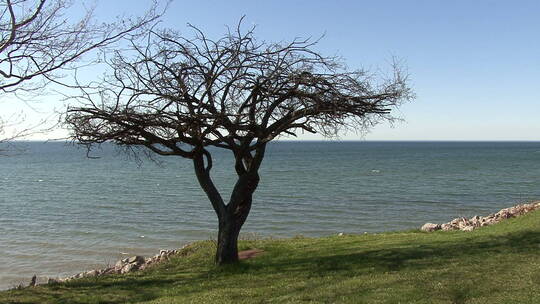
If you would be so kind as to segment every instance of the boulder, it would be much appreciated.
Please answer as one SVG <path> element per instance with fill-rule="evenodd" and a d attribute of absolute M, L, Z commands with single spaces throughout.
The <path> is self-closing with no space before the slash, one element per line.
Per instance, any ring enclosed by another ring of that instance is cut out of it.
<path fill-rule="evenodd" d="M 84 275 L 86 277 L 94 277 L 100 274 L 99 273 L 97 270 L 90 270 L 92 271 L 85 272 Z"/>
<path fill-rule="evenodd" d="M 116 268 L 122 268 L 126 263 L 127 265 L 127 259 L 128 261 L 127 257 L 126 259 L 119 260 L 115 265 Z"/>
<path fill-rule="evenodd" d="M 434 231 L 439 230 L 441 229 L 441 225 L 437 224 L 429 223 L 425 223 L 421 228 L 422 231 L 430 232 Z"/>
<path fill-rule="evenodd" d="M 512 213 L 505 209 L 502 210 L 497 213 L 498 214 L 500 218 L 507 219 L 512 217 L 513 216 Z"/>
<path fill-rule="evenodd" d="M 441 225 L 441 229 L 444 231 L 446 231 L 455 230 L 456 228 L 452 225 L 448 223 L 445 223 Z"/>
<path fill-rule="evenodd" d="M 135 264 L 126 264 L 120 271 L 121 275 L 122 274 L 128 273 L 137 269 L 138 269 L 138 266 Z"/>
<path fill-rule="evenodd" d="M 471 224 L 467 219 L 463 219 L 465 220 L 459 222 L 458 224 L 458 228 L 462 230 L 463 230 L 463 228 L 471 226 Z"/>
<path fill-rule="evenodd" d="M 472 225 L 476 227 L 480 226 L 481 224 L 482 219 L 481 217 L 476 215 L 476 216 L 473 217 L 469 220 Z"/>
<path fill-rule="evenodd" d="M 145 259 L 143 256 L 133 256 L 127 259 L 127 263 L 140 265 L 140 264 L 144 263 Z"/>
<path fill-rule="evenodd" d="M 118 273 L 118 269 L 115 267 L 110 267 L 103 269 L 101 272 L 101 274 L 111 274 Z"/>

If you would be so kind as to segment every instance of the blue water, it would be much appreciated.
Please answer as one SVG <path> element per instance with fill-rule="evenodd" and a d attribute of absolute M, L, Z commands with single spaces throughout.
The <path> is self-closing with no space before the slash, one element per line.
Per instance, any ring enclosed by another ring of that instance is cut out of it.
<path fill-rule="evenodd" d="M 243 229 L 244 235 L 287 237 L 296 235 L 317 236 L 339 233 L 358 233 L 417 228 L 426 222 L 444 222 L 459 216 L 484 215 L 526 200 L 540 199 L 540 142 L 498 142 L 278 142 L 269 146 L 261 171 L 261 181 L 250 216 Z M 177 248 L 190 241 L 214 238 L 217 222 L 213 210 L 196 181 L 190 160 L 174 157 L 159 158 L 155 161 L 129 158 L 111 145 L 105 145 L 91 154 L 99 159 L 86 158 L 86 150 L 62 143 L 19 142 L 12 145 L 6 156 L 0 156 L 0 288 L 9 288 L 38 274 L 39 278 L 65 276 L 111 263 L 128 255 L 152 255 L 165 248 Z M 213 176 L 222 193 L 229 193 L 234 183 L 232 161 L 226 151 L 213 151 L 215 160 Z"/>

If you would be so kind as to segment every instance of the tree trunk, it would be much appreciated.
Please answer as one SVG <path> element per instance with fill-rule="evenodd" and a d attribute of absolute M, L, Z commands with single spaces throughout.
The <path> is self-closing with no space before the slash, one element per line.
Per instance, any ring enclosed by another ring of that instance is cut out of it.
<path fill-rule="evenodd" d="M 242 226 L 237 225 L 235 220 L 227 216 L 225 220 L 220 220 L 218 236 L 217 252 L 216 253 L 215 261 L 218 265 L 234 263 L 238 262 L 238 245 L 237 247 L 239 233 Z"/>
<path fill-rule="evenodd" d="M 251 192 L 245 196 L 245 197 L 240 204 L 230 204 L 236 207 L 234 210 L 228 209 L 223 217 L 219 219 L 219 226 L 217 250 L 215 260 L 216 264 L 220 265 L 234 263 L 238 262 L 238 239 L 240 231 L 247 218 L 248 217 L 252 202 Z"/>
<path fill-rule="evenodd" d="M 251 208 L 252 202 L 252 196 L 258 185 L 259 181 L 258 169 L 264 155 L 265 143 L 257 148 L 254 158 L 248 151 L 247 155 L 235 152 L 236 161 L 235 168 L 238 175 L 238 179 L 231 194 L 229 204 L 225 205 L 219 192 L 213 183 L 209 173 L 212 167 L 212 160 L 209 152 L 200 147 L 199 152 L 193 159 L 195 171 L 200 185 L 207 195 L 210 200 L 219 220 L 219 227 L 217 247 L 215 261 L 218 265 L 234 263 L 238 262 L 238 237 L 241 229 L 246 220 Z M 205 166 L 204 159 L 205 155 L 207 159 L 207 165 Z"/>

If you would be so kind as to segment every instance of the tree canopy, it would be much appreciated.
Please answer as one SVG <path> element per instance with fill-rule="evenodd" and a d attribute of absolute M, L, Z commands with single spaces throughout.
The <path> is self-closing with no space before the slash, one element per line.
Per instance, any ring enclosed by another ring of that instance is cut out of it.
<path fill-rule="evenodd" d="M 391 119 L 391 109 L 414 97 L 406 76 L 397 64 L 388 77 L 381 77 L 364 70 L 349 70 L 340 58 L 323 56 L 315 49 L 316 41 L 298 39 L 287 43 L 272 43 L 256 40 L 253 28 L 244 31 L 241 21 L 235 29 L 230 29 L 220 39 L 211 39 L 199 28 L 191 26 L 193 37 L 186 37 L 171 29 L 152 30 L 142 39 L 132 39 L 130 51 L 117 53 L 107 61 L 113 72 L 100 81 L 80 87 L 81 94 L 75 97 L 79 103 L 68 108 L 65 121 L 72 131 L 72 138 L 79 143 L 89 146 L 109 141 L 129 147 L 142 146 L 160 155 L 176 155 L 192 160 L 199 183 L 208 196 L 219 220 L 218 251 L 216 257 L 218 264 L 237 261 L 236 239 L 251 207 L 253 194 L 259 182 L 258 171 L 263 160 L 267 143 L 281 136 L 295 136 L 300 132 L 319 133 L 327 137 L 338 136 L 342 131 L 364 129 L 382 120 Z M 231 151 L 235 159 L 234 171 L 238 178 L 228 202 L 223 199 L 211 179 L 212 159 L 209 145 Z"/>

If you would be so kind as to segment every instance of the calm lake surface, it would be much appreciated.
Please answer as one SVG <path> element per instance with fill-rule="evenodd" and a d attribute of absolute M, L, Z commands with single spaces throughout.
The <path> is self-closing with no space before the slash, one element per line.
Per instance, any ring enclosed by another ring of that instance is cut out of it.
<path fill-rule="evenodd" d="M 256 193 L 253 207 L 243 232 L 260 236 L 288 237 L 296 235 L 321 236 L 339 233 L 359 233 L 418 228 L 426 222 L 445 222 L 459 216 L 485 215 L 523 201 L 540 198 L 540 142 L 278 142 L 269 146 L 261 171 L 261 183 Z M 177 157 L 159 158 L 160 164 L 143 159 L 142 164 L 130 159 L 108 144 L 90 154 L 99 159 L 87 159 L 86 150 L 62 143 L 19 142 L 12 145 L 7 156 L 0 157 L 0 289 L 10 288 L 21 282 L 28 283 L 34 273 L 41 278 L 66 276 L 95 267 L 102 267 L 126 256 L 156 254 L 161 249 L 171 249 L 196 240 L 214 238 L 217 222 L 214 212 L 196 181 L 191 162 Z M 226 198 L 234 183 L 232 161 L 226 151 L 214 151 L 214 180 Z"/>

